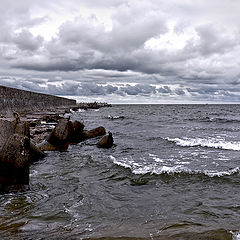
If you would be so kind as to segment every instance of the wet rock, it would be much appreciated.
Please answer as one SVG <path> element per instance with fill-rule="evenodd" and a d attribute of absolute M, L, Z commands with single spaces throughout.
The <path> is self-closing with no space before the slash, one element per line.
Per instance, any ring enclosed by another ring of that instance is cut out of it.
<path fill-rule="evenodd" d="M 71 132 L 73 128 L 72 122 L 67 119 L 61 119 L 57 125 L 53 130 L 51 134 L 49 136 L 47 140 L 50 143 L 55 146 L 59 146 L 60 148 L 64 148 L 69 145 Z"/>
<path fill-rule="evenodd" d="M 71 133 L 71 135 L 70 140 L 71 144 L 76 144 L 82 141 L 83 140 L 84 140 L 83 132 L 84 126 L 84 124 L 78 121 L 74 121 L 72 126 L 73 126 Z"/>
<path fill-rule="evenodd" d="M 76 112 L 77 110 L 78 112 L 79 108 L 77 105 L 76 107 L 72 107 L 72 111 Z"/>
<path fill-rule="evenodd" d="M 61 147 L 55 146 L 51 144 L 46 140 L 43 140 L 42 142 L 36 145 L 38 149 L 39 149 L 44 152 L 45 151 L 63 151 L 68 150 L 64 148 L 64 149 L 59 148 Z"/>
<path fill-rule="evenodd" d="M 29 182 L 29 177 L 30 155 L 30 142 L 29 138 L 23 135 L 13 134 L 8 139 L 3 146 L 0 152 L 0 191 L 7 191 L 11 188 L 12 190 L 16 190 L 21 189 L 24 184 L 28 186 Z"/>
<path fill-rule="evenodd" d="M 112 105 L 107 103 L 100 103 L 96 102 L 88 103 L 84 102 L 86 103 L 78 103 L 76 108 L 81 109 L 86 109 L 84 110 L 91 109 L 98 109 L 102 107 L 112 107 Z M 74 110 L 73 107 L 72 109 Z"/>
<path fill-rule="evenodd" d="M 24 136 L 30 137 L 30 131 L 29 124 L 26 122 L 20 122 L 15 120 L 9 119 L 0 119 L 0 150 L 4 144 L 9 137 L 15 133 L 17 133 L 21 135 L 26 135 Z"/>
<path fill-rule="evenodd" d="M 70 143 L 71 131 L 72 133 L 73 126 L 71 121 L 68 120 L 70 119 L 61 119 L 57 125 L 50 134 L 47 138 L 46 140 L 36 146 L 42 151 L 54 151 L 58 150 L 61 151 L 65 151 L 67 150 Z"/>
<path fill-rule="evenodd" d="M 101 138 L 101 139 L 97 144 L 98 147 L 101 148 L 111 148 L 113 145 L 114 140 L 113 139 L 112 134 L 110 131 L 109 134 Z"/>
<path fill-rule="evenodd" d="M 1 119 L 0 122 L 0 149 L 1 149 L 8 138 L 13 134 L 14 134 L 14 125 L 15 125 L 14 121 L 3 119 Z"/>
<path fill-rule="evenodd" d="M 49 115 L 45 115 L 42 119 L 42 121 L 45 121 L 47 123 L 58 123 L 59 120 L 64 118 L 62 117 L 57 114 L 51 114 Z"/>
<path fill-rule="evenodd" d="M 83 134 L 83 135 L 85 139 L 99 137 L 97 136 L 102 136 L 106 134 L 106 131 L 104 127 L 100 126 L 101 127 L 98 127 L 88 131 L 84 131 Z"/>
<path fill-rule="evenodd" d="M 30 138 L 30 124 L 27 122 L 20 122 L 16 124 L 15 127 L 14 132 L 21 135 L 28 136 L 26 137 Z"/>
<path fill-rule="evenodd" d="M 46 158 L 46 154 L 37 147 L 34 143 L 30 142 L 30 162 L 32 163 L 44 158 L 45 156 Z"/>

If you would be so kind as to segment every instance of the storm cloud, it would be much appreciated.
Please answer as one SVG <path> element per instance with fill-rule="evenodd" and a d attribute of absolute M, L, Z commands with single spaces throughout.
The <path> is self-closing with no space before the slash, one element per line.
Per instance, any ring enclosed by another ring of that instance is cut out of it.
<path fill-rule="evenodd" d="M 59 95 L 80 97 L 85 96 L 101 99 L 107 97 L 114 102 L 118 99 L 150 99 L 154 102 L 183 101 L 183 102 L 206 101 L 239 102 L 239 91 L 240 77 L 238 56 L 240 52 L 239 21 L 238 13 L 240 9 L 240 3 L 232 0 L 215 1 L 199 0 L 193 2 L 185 0 L 180 2 L 175 0 L 165 1 L 108 0 L 101 3 L 96 0 L 81 1 L 71 0 L 67 2 L 62 0 L 56 1 L 35 1 L 25 0 L 17 2 L 12 0 L 3 0 L 0 4 L 1 15 L 0 20 L 0 63 L 1 67 L 0 76 L 0 84 L 13 87 Z"/>

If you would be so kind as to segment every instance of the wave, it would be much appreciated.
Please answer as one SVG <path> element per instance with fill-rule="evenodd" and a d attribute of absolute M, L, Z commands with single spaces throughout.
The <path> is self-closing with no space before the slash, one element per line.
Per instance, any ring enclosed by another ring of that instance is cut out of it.
<path fill-rule="evenodd" d="M 239 123 L 240 121 L 240 119 L 236 118 L 231 118 L 215 117 L 205 116 L 203 117 L 198 117 L 200 118 L 192 117 L 188 118 L 189 121 L 200 121 L 207 122 L 222 123 Z"/>
<path fill-rule="evenodd" d="M 209 120 L 210 122 L 225 123 L 239 123 L 240 121 L 240 119 L 234 119 L 228 118 L 224 118 L 214 117 L 216 118 L 212 117 L 212 119 L 210 116 Z"/>
<path fill-rule="evenodd" d="M 114 116 L 108 115 L 108 119 L 114 120 L 119 119 L 124 119 L 125 117 L 124 116 L 120 116 L 118 115 Z"/>
<path fill-rule="evenodd" d="M 232 235 L 232 240 L 240 240 L 240 232 L 238 232 L 230 231 L 230 232 Z"/>
<path fill-rule="evenodd" d="M 229 141 L 221 140 L 213 138 L 206 138 L 208 139 L 200 138 L 167 138 L 169 137 L 165 138 L 164 139 L 171 142 L 174 142 L 176 145 L 184 147 L 196 147 L 196 146 L 213 148 L 220 149 L 229 150 L 240 151 L 240 142 L 236 141 Z"/>
<path fill-rule="evenodd" d="M 125 158 L 120 160 L 117 160 L 114 156 L 110 156 L 110 158 L 113 162 L 113 163 L 117 165 L 131 170 L 132 173 L 138 175 L 152 174 L 161 175 L 167 175 L 171 176 L 178 175 L 204 175 L 210 177 L 220 177 L 229 176 L 240 173 L 240 168 L 238 167 L 222 171 L 214 170 L 192 170 L 186 167 L 180 166 L 182 165 L 172 166 L 165 166 L 147 165 L 143 166 L 138 163 L 134 163 L 133 160 L 129 161 Z"/>

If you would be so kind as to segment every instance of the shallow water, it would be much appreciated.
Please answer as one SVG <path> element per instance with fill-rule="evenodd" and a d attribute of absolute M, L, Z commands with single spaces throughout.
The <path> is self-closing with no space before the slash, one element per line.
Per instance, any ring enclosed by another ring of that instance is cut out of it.
<path fill-rule="evenodd" d="M 240 140 L 240 105 L 115 105 L 111 108 L 104 108 L 97 111 L 93 110 L 83 111 L 71 114 L 71 120 L 84 120 L 85 127 L 90 129 L 101 125 L 113 133 L 115 144 L 112 149 L 98 149 L 95 145 L 98 139 L 92 139 L 70 147 L 67 152 L 49 152 L 46 158 L 31 166 L 30 191 L 22 193 L 0 195 L 0 235 L 1 239 L 140 239 L 240 239 L 240 189 L 239 162 Z"/>

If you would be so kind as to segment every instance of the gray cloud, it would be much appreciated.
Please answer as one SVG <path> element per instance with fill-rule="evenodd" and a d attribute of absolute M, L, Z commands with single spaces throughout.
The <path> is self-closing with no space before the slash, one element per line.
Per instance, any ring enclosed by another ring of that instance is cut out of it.
<path fill-rule="evenodd" d="M 183 89 L 179 88 L 180 89 L 176 89 L 175 92 L 177 95 L 185 95 L 185 91 L 184 93 Z"/>
<path fill-rule="evenodd" d="M 142 95 L 144 96 L 156 93 L 156 88 L 152 86 L 148 85 L 142 85 L 138 84 L 134 86 L 132 86 L 128 85 L 124 87 L 122 87 L 121 86 L 120 91 L 127 94 L 128 95 Z"/>
<path fill-rule="evenodd" d="M 41 46 L 43 42 L 43 38 L 41 36 L 35 37 L 27 30 L 23 30 L 18 34 L 16 35 L 14 39 L 14 43 L 22 50 L 28 50 L 32 51 L 36 50 Z"/>
<path fill-rule="evenodd" d="M 164 86 L 159 88 L 156 90 L 160 93 L 165 94 L 171 94 L 172 92 L 172 90 L 168 87 L 170 86 Z"/>
<path fill-rule="evenodd" d="M 155 98 L 172 96 L 194 100 L 199 99 L 220 99 L 229 101 L 238 99 L 239 86 L 239 63 L 238 56 L 240 52 L 239 23 L 238 11 L 240 4 L 236 1 L 229 1 L 223 0 L 220 5 L 217 1 L 196 0 L 194 4 L 186 0 L 179 2 L 174 0 L 169 2 L 152 0 L 146 1 L 107 0 L 102 3 L 96 0 L 83 1 L 71 0 L 67 2 L 62 0 L 50 2 L 46 0 L 38 1 L 23 0 L 18 2 L 11 0 L 7 1 L 3 0 L 0 5 L 1 12 L 0 23 L 0 55 L 1 74 L 8 76 L 8 71 L 12 74 L 10 78 L 0 78 L 0 84 L 12 86 L 19 86 L 23 89 L 46 92 L 59 95 L 92 96 L 147 96 Z M 50 40 L 45 38 L 37 28 L 47 23 L 51 23 L 57 17 L 55 33 Z M 57 14 L 63 13 L 62 9 L 69 11 L 65 17 Z M 102 20 L 101 15 L 109 20 L 108 25 Z M 152 48 L 148 46 L 149 41 L 153 41 Z M 82 10 L 89 12 L 88 17 Z M 118 84 L 123 81 L 122 87 Z"/>
<path fill-rule="evenodd" d="M 229 50 L 230 49 L 234 49 L 237 43 L 236 39 L 234 39 L 230 37 L 225 33 L 227 31 L 224 29 L 216 29 L 214 26 L 210 25 L 204 25 L 196 28 L 197 34 L 199 35 L 200 39 L 200 43 L 197 47 L 202 55 L 210 55 L 215 53 L 220 54 L 225 52 Z"/>

